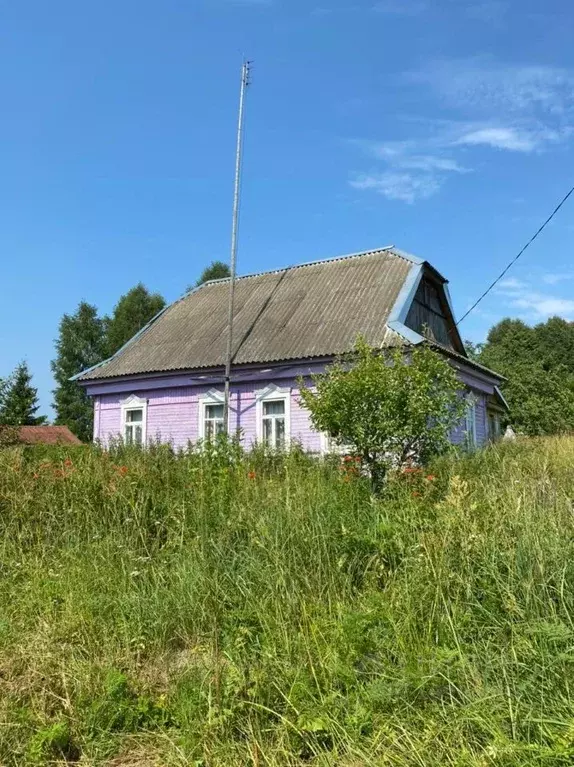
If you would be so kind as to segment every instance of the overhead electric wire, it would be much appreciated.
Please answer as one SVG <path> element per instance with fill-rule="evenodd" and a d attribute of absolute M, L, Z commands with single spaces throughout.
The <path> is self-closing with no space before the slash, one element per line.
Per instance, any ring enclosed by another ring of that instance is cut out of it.
<path fill-rule="evenodd" d="M 519 252 L 508 264 L 500 274 L 483 293 L 461 318 L 456 322 L 456 326 L 460 325 L 466 318 L 482 301 L 491 291 L 529 247 L 537 238 L 558 212 L 574 192 L 574 185 L 562 199 L 549 216 Z"/>

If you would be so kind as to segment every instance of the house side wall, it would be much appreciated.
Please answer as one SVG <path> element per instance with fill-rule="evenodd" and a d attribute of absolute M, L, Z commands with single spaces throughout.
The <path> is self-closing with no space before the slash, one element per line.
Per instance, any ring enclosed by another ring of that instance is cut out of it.
<path fill-rule="evenodd" d="M 478 447 L 486 444 L 488 437 L 486 402 L 486 398 L 483 393 L 473 390 L 473 394 L 475 398 L 476 416 L 476 438 Z M 464 419 L 453 431 L 450 436 L 451 442 L 455 445 L 464 445 L 466 438 L 466 425 Z"/>
<path fill-rule="evenodd" d="M 144 380 L 128 391 L 94 394 L 94 438 L 105 445 L 121 434 L 121 403 L 133 394 L 147 400 L 147 440 L 169 442 L 177 449 L 186 448 L 189 442 L 197 441 L 199 433 L 200 401 L 212 389 L 223 393 L 222 384 L 199 386 L 195 385 L 147 388 Z M 257 441 L 257 392 L 272 384 L 289 391 L 290 403 L 290 433 L 292 441 L 299 443 L 303 449 L 314 452 L 320 452 L 322 444 L 321 435 L 312 428 L 308 411 L 301 405 L 299 387 L 296 379 L 278 379 L 251 381 L 232 386 L 230 419 L 232 430 L 240 429 L 244 446 L 248 448 Z M 494 382 L 489 382 L 468 368 L 457 371 L 467 391 L 472 391 L 476 404 L 476 433 L 478 445 L 486 444 L 488 436 L 486 404 L 488 396 L 494 392 Z M 452 433 L 451 439 L 454 444 L 463 444 L 465 440 L 465 425 L 463 421 Z"/>

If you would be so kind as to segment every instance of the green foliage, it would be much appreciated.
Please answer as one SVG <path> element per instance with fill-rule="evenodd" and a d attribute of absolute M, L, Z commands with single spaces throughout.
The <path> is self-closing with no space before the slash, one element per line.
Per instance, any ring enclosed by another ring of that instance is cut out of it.
<path fill-rule="evenodd" d="M 59 326 L 59 334 L 56 344 L 57 358 L 51 363 L 57 387 L 54 391 L 54 406 L 56 413 L 55 424 L 68 426 L 83 442 L 91 440 L 93 432 L 93 405 L 83 389 L 77 383 L 70 381 L 71 377 L 104 360 L 106 345 L 104 321 L 98 316 L 96 307 L 82 301 L 73 315 L 64 314 Z"/>
<path fill-rule="evenodd" d="M 480 357 L 484 344 L 480 343 L 476 343 L 469 340 L 465 340 L 464 344 L 468 357 L 472 360 L 476 362 L 480 362 Z"/>
<path fill-rule="evenodd" d="M 574 324 L 558 318 L 551 318 L 545 323 L 530 327 L 519 320 L 505 319 L 492 328 L 477 360 L 507 377 L 504 393 L 510 407 L 510 420 L 515 429 L 530 435 L 554 434 L 574 430 Z"/>
<path fill-rule="evenodd" d="M 201 275 L 194 285 L 196 287 L 208 281 L 226 278 L 230 276 L 230 268 L 228 264 L 219 260 L 215 260 L 208 265 L 203 271 Z"/>
<path fill-rule="evenodd" d="M 464 404 L 460 396 L 461 385 L 454 370 L 446 360 L 426 346 L 413 348 L 407 355 L 400 349 L 388 355 L 378 354 L 359 338 L 354 355 L 330 367 L 325 374 L 313 376 L 314 390 L 303 385 L 301 389 L 301 399 L 310 412 L 313 425 L 319 431 L 328 433 L 340 444 L 351 445 L 377 480 L 390 466 L 402 466 L 414 456 L 426 460 L 432 455 L 442 452 L 449 446 L 449 434 L 462 417 Z"/>
<path fill-rule="evenodd" d="M 127 675 L 114 669 L 108 672 L 104 681 L 104 687 L 101 693 L 91 701 L 86 716 L 86 726 L 92 737 L 96 737 L 102 733 L 122 732 L 127 733 L 167 726 L 171 723 L 164 704 L 153 700 L 149 695 L 138 694 L 133 688 Z"/>
<path fill-rule="evenodd" d="M 77 747 L 73 744 L 69 727 L 65 722 L 58 722 L 42 728 L 35 734 L 30 743 L 28 749 L 28 758 L 30 763 L 34 765 L 44 765 L 52 762 L 56 758 L 68 761 L 77 761 L 79 754 Z"/>
<path fill-rule="evenodd" d="M 37 393 L 37 389 L 31 385 L 32 376 L 26 362 L 21 362 L 16 368 L 6 383 L 1 387 L 0 410 L 0 425 L 17 426 L 42 424 L 46 422 L 46 416 L 36 416 L 39 407 Z"/>
<path fill-rule="evenodd" d="M 567 765 L 574 759 L 574 667 L 572 663 L 574 598 L 574 438 L 526 440 L 495 446 L 461 459 L 443 455 L 429 469 L 390 476 L 384 498 L 374 498 L 364 477 L 346 478 L 335 460 L 317 461 L 301 453 L 243 455 L 236 447 L 178 454 L 162 445 L 145 451 L 123 448 L 106 453 L 95 447 L 0 450 L 0 723 L 0 762 L 3 766 L 81 764 L 241 767 L 247 765 L 341 767 L 460 767 Z"/>
<path fill-rule="evenodd" d="M 116 305 L 112 316 L 107 323 L 106 342 L 107 356 L 111 356 L 117 351 L 151 320 L 156 314 L 165 307 L 165 299 L 158 293 L 150 294 L 144 284 L 140 283 L 121 297 Z"/>

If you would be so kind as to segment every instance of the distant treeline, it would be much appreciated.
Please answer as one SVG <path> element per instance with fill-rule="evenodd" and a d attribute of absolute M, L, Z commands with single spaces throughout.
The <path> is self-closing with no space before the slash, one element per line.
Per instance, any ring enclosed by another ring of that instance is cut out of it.
<path fill-rule="evenodd" d="M 93 411 L 92 404 L 82 388 L 70 380 L 71 377 L 111 356 L 152 319 L 166 304 L 164 297 L 158 293 L 151 293 L 141 282 L 119 299 L 111 316 L 100 316 L 97 307 L 82 301 L 73 314 L 64 314 L 60 322 L 58 336 L 56 340 L 56 358 L 51 363 L 56 385 L 54 393 L 55 424 L 68 426 L 82 441 L 91 441 L 93 426 Z M 0 425 L 14 426 L 44 424 L 47 420 L 46 416 L 37 416 L 39 408 L 37 389 L 31 385 L 32 376 L 25 360 L 6 378 L 0 380 Z M 205 269 L 195 284 L 197 286 L 207 281 L 229 276 L 229 267 L 221 261 L 214 261 Z"/>

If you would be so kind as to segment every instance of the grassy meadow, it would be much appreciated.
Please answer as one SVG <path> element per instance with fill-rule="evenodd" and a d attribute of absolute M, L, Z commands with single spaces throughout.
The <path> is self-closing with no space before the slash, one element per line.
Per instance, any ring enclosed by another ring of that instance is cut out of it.
<path fill-rule="evenodd" d="M 574 438 L 559 438 L 498 446 L 463 459 L 445 458 L 424 472 L 411 472 L 392 480 L 383 499 L 372 499 L 367 482 L 335 461 L 317 462 L 297 452 L 281 457 L 237 453 L 174 456 L 168 449 L 100 451 L 96 448 L 29 448 L 0 450 L 0 766 L 79 764 L 115 767 L 273 767 L 302 765 L 347 767 L 569 765 L 574 761 Z"/>

